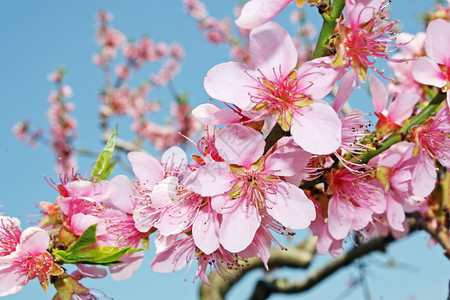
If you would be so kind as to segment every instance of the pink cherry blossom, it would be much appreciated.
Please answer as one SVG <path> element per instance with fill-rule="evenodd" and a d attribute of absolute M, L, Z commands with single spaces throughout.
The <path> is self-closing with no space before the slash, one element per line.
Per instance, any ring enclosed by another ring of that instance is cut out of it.
<path fill-rule="evenodd" d="M 324 210 L 319 203 L 315 202 L 314 201 L 316 210 L 316 219 L 311 223 L 310 228 L 313 234 L 318 237 L 316 248 L 318 254 L 324 255 L 328 252 L 334 257 L 339 256 L 342 252 L 343 249 L 342 246 L 343 239 L 334 239 L 330 233 L 326 222 L 323 216 Z"/>
<path fill-rule="evenodd" d="M 450 86 L 450 54 L 447 50 L 450 46 L 449 38 L 450 34 L 450 22 L 441 19 L 437 19 L 429 23 L 426 34 L 425 47 L 426 53 L 429 57 L 421 57 L 413 63 L 412 72 L 414 79 L 418 82 L 425 85 L 431 85 L 439 88 L 446 93 Z M 450 94 L 447 92 L 447 102 L 450 106 Z"/>
<path fill-rule="evenodd" d="M 385 134 L 402 127 L 404 121 L 412 116 L 415 107 L 420 99 L 420 95 L 409 93 L 403 93 L 390 100 L 388 105 L 388 92 L 384 85 L 374 75 L 370 75 L 369 79 L 373 105 L 375 110 L 375 114 L 379 119 L 376 127 L 378 132 Z"/>
<path fill-rule="evenodd" d="M 334 44 L 337 52 L 332 65 L 349 67 L 353 68 L 357 76 L 357 82 L 366 80 L 368 69 L 371 68 L 381 75 L 383 73 L 374 67 L 375 59 L 370 60 L 370 57 L 385 59 L 391 61 L 403 62 L 403 60 L 396 60 L 388 57 L 388 53 L 396 49 L 398 45 L 392 43 L 395 38 L 394 27 L 396 23 L 388 20 L 383 11 L 387 4 L 382 2 L 382 0 L 366 0 L 362 1 L 354 0 L 345 0 L 345 20 L 338 22 L 338 32 L 336 40 Z"/>
<path fill-rule="evenodd" d="M 223 216 L 219 231 L 219 239 L 224 248 L 232 252 L 239 252 L 249 246 L 261 224 L 261 220 L 264 216 L 269 215 L 283 226 L 294 229 L 305 229 L 315 217 L 315 211 L 312 203 L 298 187 L 285 182 L 278 176 L 291 176 L 295 174 L 306 166 L 311 155 L 302 150 L 297 145 L 281 147 L 266 157 L 262 157 L 265 142 L 261 134 L 253 129 L 237 124 L 228 126 L 217 134 L 215 143 L 218 153 L 226 162 L 213 162 L 199 168 L 190 179 L 190 187 L 203 196 L 212 196 L 212 208 Z M 292 162 L 296 160 L 296 165 Z"/>
<path fill-rule="evenodd" d="M 450 115 L 448 105 L 439 111 L 436 115 L 420 125 L 413 127 L 412 141 L 416 143 L 416 150 L 418 153 L 418 162 L 413 172 L 413 190 L 415 195 L 422 197 L 428 196 L 433 190 L 436 184 L 437 179 L 436 166 L 435 160 L 437 160 L 445 167 L 450 168 Z"/>
<path fill-rule="evenodd" d="M 31 279 L 38 278 L 42 287 L 46 290 L 48 288 L 50 276 L 62 274 L 63 270 L 57 266 L 53 258 L 47 250 L 50 240 L 47 232 L 39 228 L 33 227 L 27 228 L 22 232 L 19 226 L 19 221 L 15 218 L 0 216 L 0 296 L 7 296 L 19 292 Z"/>
<path fill-rule="evenodd" d="M 207 74 L 204 81 L 204 86 L 209 95 L 216 99 L 234 104 L 239 108 L 252 114 L 254 120 L 262 120 L 273 114 L 277 115 L 277 122 L 286 131 L 291 129 L 291 133 L 297 144 L 307 151 L 314 154 L 330 154 L 339 147 L 341 138 L 340 121 L 333 109 L 326 103 L 313 100 L 323 98 L 330 92 L 333 85 L 340 75 L 341 70 L 327 67 L 331 60 L 324 58 L 320 58 L 303 64 L 298 70 L 294 70 L 298 60 L 298 53 L 288 33 L 278 23 L 270 22 L 253 30 L 250 35 L 250 55 L 252 62 L 252 69 L 242 63 L 232 62 L 222 63 L 212 68 Z"/>
<path fill-rule="evenodd" d="M 412 174 L 414 167 L 418 162 L 418 157 L 413 157 L 413 152 L 414 144 L 409 142 L 404 141 L 394 145 L 384 152 L 370 160 L 369 164 L 377 168 L 377 178 L 384 187 L 386 202 L 386 210 L 385 214 L 389 227 L 398 232 L 404 231 L 405 211 L 404 205 L 408 204 L 418 206 L 423 204 L 424 199 L 414 196 L 413 191 L 413 178 Z"/>
<path fill-rule="evenodd" d="M 332 172 L 330 191 L 333 195 L 328 204 L 328 228 L 329 232 L 334 239 L 344 239 L 351 230 L 357 231 L 363 229 L 372 219 L 372 213 L 382 214 L 386 209 L 386 202 L 382 191 L 377 181 L 372 179 L 369 172 L 352 172 L 345 168 Z"/>

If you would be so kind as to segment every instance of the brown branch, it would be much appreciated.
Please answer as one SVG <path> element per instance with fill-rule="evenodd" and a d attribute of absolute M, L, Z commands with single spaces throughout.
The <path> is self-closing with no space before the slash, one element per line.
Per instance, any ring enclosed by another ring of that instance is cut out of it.
<path fill-rule="evenodd" d="M 385 252 L 388 244 L 395 239 L 391 236 L 386 237 L 380 237 L 372 240 L 366 243 L 364 243 L 341 255 L 337 258 L 324 266 L 313 272 L 306 278 L 299 281 L 291 281 L 282 278 L 271 280 L 259 281 L 251 298 L 253 300 L 267 299 L 272 293 L 284 293 L 288 294 L 297 293 L 307 290 L 316 285 L 342 268 L 352 263 L 357 259 L 375 251 L 380 251 Z"/>
<path fill-rule="evenodd" d="M 211 286 L 203 284 L 200 287 L 200 299 L 209 300 L 222 300 L 230 289 L 236 283 L 246 274 L 250 271 L 259 268 L 264 268 L 264 263 L 257 257 L 248 259 L 247 267 L 242 270 L 230 270 L 225 279 L 225 280 L 216 273 L 211 274 L 208 278 L 210 282 Z M 316 246 L 316 238 L 312 237 L 296 247 L 288 248 L 288 251 L 277 248 L 270 249 L 269 269 L 273 269 L 279 267 L 286 266 L 294 268 L 307 268 L 313 259 L 315 254 Z"/>
<path fill-rule="evenodd" d="M 430 234 L 444 249 L 444 254 L 449 260 L 450 258 L 450 234 L 449 229 L 444 226 L 440 226 L 436 228 L 431 224 L 422 218 L 418 218 L 417 223 L 418 228 L 424 230 Z"/>

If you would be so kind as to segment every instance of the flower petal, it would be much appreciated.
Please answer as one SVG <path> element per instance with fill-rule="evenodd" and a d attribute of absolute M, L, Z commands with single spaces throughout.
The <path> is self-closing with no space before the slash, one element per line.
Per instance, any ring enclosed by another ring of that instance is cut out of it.
<path fill-rule="evenodd" d="M 333 102 L 332 106 L 336 113 L 340 113 L 339 112 L 350 97 L 353 92 L 354 88 L 355 76 L 355 72 L 352 70 L 348 71 L 343 77 L 341 81 L 336 95 Z"/>
<path fill-rule="evenodd" d="M 231 173 L 227 163 L 223 162 L 213 162 L 203 166 L 199 167 L 199 169 L 191 174 L 184 183 L 187 189 L 203 196 L 213 196 L 217 195 L 222 194 L 230 190 L 232 186 L 232 182 L 235 178 Z"/>
<path fill-rule="evenodd" d="M 236 25 L 242 28 L 249 29 L 255 28 L 264 24 L 272 19 L 276 15 L 293 0 L 253 0 L 246 3 L 242 9 L 239 18 L 235 21 Z"/>
<path fill-rule="evenodd" d="M 439 18 L 431 22 L 430 22 L 427 28 L 425 46 L 426 52 L 429 57 L 437 63 L 446 66 L 450 66 L 450 52 L 448 51 L 450 48 L 450 22 L 449 22 Z"/>
<path fill-rule="evenodd" d="M 214 105 L 209 103 L 205 103 L 198 106 L 192 111 L 193 116 L 201 123 L 205 125 L 219 125 L 235 123 L 239 122 L 241 118 L 239 115 L 230 110 L 220 108 Z"/>
<path fill-rule="evenodd" d="M 25 275 L 21 275 L 15 271 L 17 271 L 16 266 L 12 265 L 4 265 L 0 267 L 0 296 L 7 296 L 18 292 L 25 286 L 21 283 L 27 280 Z"/>
<path fill-rule="evenodd" d="M 341 199 L 336 195 L 331 198 L 328 207 L 328 228 L 329 232 L 333 238 L 338 239 L 344 239 L 348 234 L 351 228 L 355 211 L 354 207 L 346 199 Z"/>
<path fill-rule="evenodd" d="M 50 238 L 48 234 L 45 230 L 35 227 L 29 227 L 24 230 L 21 235 L 20 239 L 20 243 L 15 251 L 23 251 L 28 252 L 34 254 L 41 254 L 47 250 L 49 244 Z"/>
<path fill-rule="evenodd" d="M 232 213 L 224 214 L 221 226 L 220 225 L 219 238 L 221 243 L 225 249 L 233 253 L 242 251 L 250 245 L 261 222 L 261 218 L 256 208 L 252 205 L 246 205 L 243 200 Z"/>
<path fill-rule="evenodd" d="M 420 100 L 420 96 L 416 94 L 407 93 L 403 93 L 398 96 L 395 101 L 391 102 L 388 108 L 388 112 L 387 116 L 388 120 L 397 124 L 401 126 L 405 120 L 409 118 L 412 114 L 416 104 Z"/>
<path fill-rule="evenodd" d="M 429 58 L 425 57 L 421 57 L 417 59 L 419 60 L 413 62 L 412 69 L 412 73 L 414 80 L 422 84 L 427 85 L 435 86 L 441 88 L 446 84 L 445 76 L 442 72 L 437 63 Z"/>
<path fill-rule="evenodd" d="M 249 127 L 238 124 L 233 124 L 226 127 L 216 135 L 216 140 L 215 142 L 216 148 L 219 154 L 225 161 L 239 165 L 249 167 L 260 158 L 263 154 L 265 143 L 263 135 L 259 132 Z"/>
<path fill-rule="evenodd" d="M 122 175 L 118 175 L 111 179 L 109 187 L 110 191 L 111 202 L 118 208 L 124 212 L 132 215 L 134 209 L 136 205 L 136 200 L 134 190 L 128 177 Z"/>
<path fill-rule="evenodd" d="M 412 173 L 413 179 L 412 185 L 413 189 L 413 195 L 420 197 L 427 197 L 433 190 L 436 184 L 437 178 L 435 163 L 428 155 L 426 152 L 419 152 L 419 160 L 416 165 Z"/>
<path fill-rule="evenodd" d="M 292 136 L 297 144 L 307 151 L 313 154 L 329 154 L 337 150 L 341 144 L 341 123 L 335 111 L 328 105 L 324 103 L 314 103 L 300 109 L 300 110 L 293 115 L 293 123 L 291 129 Z"/>
<path fill-rule="evenodd" d="M 199 212 L 196 219 L 193 224 L 192 231 L 193 236 L 196 246 L 206 254 L 210 254 L 219 248 L 220 244 L 219 239 L 219 224 L 216 212 L 208 206 L 207 206 Z"/>
<path fill-rule="evenodd" d="M 390 193 L 389 192 L 386 196 L 387 204 L 386 212 L 388 223 L 389 221 L 389 226 L 393 229 L 397 231 L 403 231 L 405 230 L 403 224 L 403 223 L 405 219 L 405 213 L 402 204 L 398 202 L 394 199 Z"/>
<path fill-rule="evenodd" d="M 150 189 L 157 183 L 163 180 L 163 169 L 160 163 L 156 159 L 149 155 L 142 152 L 133 151 L 128 153 L 128 158 L 131 163 L 134 174 L 141 184 L 148 184 Z"/>
<path fill-rule="evenodd" d="M 316 100 L 322 99 L 330 93 L 337 80 L 339 80 L 345 70 L 344 68 L 336 68 L 331 65 L 331 57 L 320 57 L 302 64 L 298 70 L 298 82 L 297 86 L 301 93 L 307 95 Z"/>
<path fill-rule="evenodd" d="M 291 229 L 302 229 L 307 228 L 316 217 L 316 213 L 313 202 L 309 199 L 301 189 L 296 186 L 282 182 L 278 184 L 279 187 L 277 192 L 275 193 L 266 192 L 266 198 L 267 212 L 274 218 L 283 225 Z"/>
<path fill-rule="evenodd" d="M 370 90 L 372 97 L 372 101 L 375 111 L 375 113 L 380 114 L 387 108 L 388 97 L 388 93 L 386 88 L 384 85 L 381 81 L 371 74 L 369 77 Z"/>
<path fill-rule="evenodd" d="M 206 91 L 211 97 L 221 101 L 232 103 L 244 110 L 250 110 L 254 105 L 250 99 L 249 93 L 252 89 L 250 88 L 259 84 L 256 80 L 258 74 L 254 71 L 249 69 L 247 65 L 235 62 L 226 62 L 215 66 L 209 70 L 204 80 L 204 87 Z"/>
<path fill-rule="evenodd" d="M 161 160 L 162 165 L 163 165 L 165 170 L 170 173 L 170 171 L 181 172 L 186 170 L 187 162 L 187 156 L 184 150 L 177 146 L 172 146 L 163 153 Z"/>
<path fill-rule="evenodd" d="M 284 145 L 280 146 L 277 150 L 267 157 L 265 164 L 265 170 L 269 170 L 273 171 L 275 175 L 280 176 L 293 176 L 304 169 L 307 165 L 312 157 L 311 153 L 305 151 L 298 146 L 291 143 L 291 145 Z"/>
<path fill-rule="evenodd" d="M 259 71 L 270 79 L 275 79 L 273 70 L 280 71 L 280 73 L 286 76 L 296 67 L 298 59 L 298 52 L 290 36 L 283 27 L 274 22 L 269 22 L 253 30 L 250 34 L 250 57 L 252 61 L 254 69 Z"/>

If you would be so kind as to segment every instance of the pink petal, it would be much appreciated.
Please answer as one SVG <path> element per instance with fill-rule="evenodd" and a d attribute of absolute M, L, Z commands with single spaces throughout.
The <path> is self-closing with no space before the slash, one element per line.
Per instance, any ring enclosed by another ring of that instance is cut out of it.
<path fill-rule="evenodd" d="M 320 57 L 302 64 L 298 70 L 298 89 L 300 89 L 303 94 L 307 95 L 316 100 L 322 99 L 330 93 L 337 80 L 339 80 L 345 70 L 344 68 L 340 68 L 332 67 L 331 62 L 332 62 L 331 57 Z"/>
<path fill-rule="evenodd" d="M 239 18 L 235 22 L 237 26 L 247 29 L 251 29 L 260 26 L 269 21 L 276 15 L 293 0 L 253 0 L 246 3 L 242 9 Z"/>
<path fill-rule="evenodd" d="M 419 160 L 412 173 L 413 177 L 412 188 L 413 186 L 413 195 L 420 197 L 427 197 L 433 190 L 436 184 L 437 178 L 436 170 L 434 161 L 429 157 L 427 153 L 423 152 L 419 152 Z"/>
<path fill-rule="evenodd" d="M 296 143 L 305 150 L 313 154 L 329 154 L 337 150 L 341 144 L 341 123 L 335 111 L 328 105 L 324 103 L 314 103 L 302 108 L 293 114 L 293 123 L 291 129 L 292 136 Z"/>
<path fill-rule="evenodd" d="M 155 243 L 156 251 L 157 254 L 166 250 L 172 247 L 177 240 L 178 235 L 173 235 L 165 236 L 161 234 L 158 232 L 156 235 L 155 239 Z"/>
<path fill-rule="evenodd" d="M 133 171 L 137 179 L 143 184 L 148 184 L 151 189 L 154 185 L 162 180 L 163 180 L 163 169 L 159 162 L 156 159 L 149 155 L 141 152 L 134 151 L 128 153 L 128 158 L 131 163 Z"/>
<path fill-rule="evenodd" d="M 260 158 L 263 154 L 265 143 L 263 135 L 259 132 L 249 127 L 238 124 L 233 124 L 226 127 L 216 135 L 215 145 L 219 154 L 225 161 L 239 165 L 249 167 Z"/>
<path fill-rule="evenodd" d="M 286 145 L 278 148 L 275 152 L 268 156 L 265 162 L 265 170 L 269 170 L 274 171 L 274 174 L 278 176 L 292 176 L 303 170 L 309 162 L 312 156 L 310 153 L 305 151 L 296 145 Z"/>
<path fill-rule="evenodd" d="M 374 12 L 380 9 L 381 4 L 383 0 L 345 0 L 345 8 L 347 19 L 346 25 L 349 23 L 353 25 L 361 25 L 369 20 L 374 18 Z M 352 27 L 349 24 L 348 27 Z"/>
<path fill-rule="evenodd" d="M 355 71 L 351 70 L 345 74 L 342 79 L 340 83 L 339 88 L 333 102 L 332 106 L 336 113 L 340 113 L 339 112 L 350 97 L 353 92 L 354 88 Z"/>
<path fill-rule="evenodd" d="M 224 248 L 229 251 L 234 253 L 242 251 L 250 245 L 261 222 L 261 218 L 256 208 L 252 205 L 246 205 L 243 200 L 232 213 L 224 214 L 219 233 L 219 239 Z"/>
<path fill-rule="evenodd" d="M 388 120 L 397 124 L 401 126 L 405 120 L 409 118 L 412 114 L 416 104 L 420 100 L 420 96 L 416 94 L 404 93 L 395 98 L 395 101 L 391 102 L 388 108 L 388 112 L 387 116 Z"/>
<path fill-rule="evenodd" d="M 388 94 L 387 90 L 384 85 L 381 81 L 371 74 L 369 77 L 370 90 L 372 97 L 372 101 L 375 111 L 375 113 L 380 114 L 382 113 L 385 108 L 386 110 L 388 99 Z"/>
<path fill-rule="evenodd" d="M 450 45 L 450 23 L 442 19 L 437 19 L 429 23 L 426 34 L 426 38 L 425 45 L 427 55 L 433 60 L 437 63 L 446 66 L 450 66 L 450 51 L 449 53 Z"/>
<path fill-rule="evenodd" d="M 405 219 L 405 213 L 402 204 L 401 204 L 394 199 L 390 194 L 389 192 L 386 196 L 387 200 L 387 204 L 386 213 L 389 224 L 389 226 L 393 229 L 397 231 L 403 231 L 405 230 L 403 224 L 403 223 Z"/>
<path fill-rule="evenodd" d="M 44 253 L 47 249 L 49 245 L 50 238 L 48 234 L 45 230 L 35 227 L 29 227 L 22 232 L 20 239 L 20 243 L 15 251 L 24 252 L 28 252 L 37 255 Z"/>
<path fill-rule="evenodd" d="M 22 289 L 24 285 L 20 284 L 26 280 L 25 275 L 21 275 L 15 272 L 17 267 L 13 265 L 0 265 L 0 296 L 6 296 L 14 294 L 18 292 Z"/>
<path fill-rule="evenodd" d="M 311 222 L 316 218 L 316 213 L 313 202 L 307 198 L 303 190 L 293 185 L 292 185 L 281 182 L 278 185 L 278 191 L 275 193 L 266 192 L 266 198 L 267 212 L 274 218 L 283 225 L 291 229 L 303 229 L 309 226 Z"/>
<path fill-rule="evenodd" d="M 354 211 L 354 215 L 352 223 L 351 230 L 353 230 L 357 231 L 362 229 L 368 225 L 371 220 L 372 222 L 372 216 L 373 212 L 370 208 L 362 207 L 358 207 L 356 206 Z"/>
<path fill-rule="evenodd" d="M 413 62 L 412 69 L 412 73 L 414 80 L 421 84 L 435 86 L 441 88 L 446 84 L 445 76 L 442 72 L 437 63 L 429 58 L 425 57 L 420 57 L 419 59 Z"/>
<path fill-rule="evenodd" d="M 211 97 L 221 101 L 232 103 L 244 110 L 250 110 L 254 105 L 250 99 L 249 92 L 251 92 L 253 87 L 259 84 L 256 80 L 259 74 L 252 70 L 250 70 L 248 66 L 244 64 L 235 62 L 227 62 L 215 66 L 209 70 L 204 80 L 204 87 L 206 91 Z"/>
<path fill-rule="evenodd" d="M 152 202 L 152 208 L 161 208 L 165 206 L 172 201 L 172 200 L 177 194 L 178 178 L 173 176 L 169 176 L 154 186 L 154 188 L 150 195 Z"/>
<path fill-rule="evenodd" d="M 110 266 L 109 267 L 110 272 L 111 276 L 114 281 L 120 281 L 125 280 L 131 278 L 137 269 L 142 265 L 144 253 L 142 252 L 128 254 L 120 258 L 121 263 Z"/>
<path fill-rule="evenodd" d="M 206 254 L 210 254 L 217 250 L 220 246 L 219 237 L 219 224 L 217 216 L 217 213 L 208 206 L 199 212 L 196 219 L 193 224 L 192 231 L 193 236 L 196 246 Z"/>
<path fill-rule="evenodd" d="M 178 241 L 173 245 L 174 246 L 164 251 L 157 253 L 155 258 L 151 265 L 152 271 L 163 273 L 175 272 L 183 268 L 191 259 L 194 252 L 195 248 L 194 242 L 192 238 L 186 238 Z"/>
<path fill-rule="evenodd" d="M 187 162 L 188 162 L 187 157 L 187 156 L 184 150 L 177 146 L 172 146 L 163 153 L 161 160 L 162 165 L 166 171 L 170 172 L 172 170 L 176 172 L 182 172 L 186 170 Z"/>
<path fill-rule="evenodd" d="M 348 234 L 351 228 L 352 223 L 355 212 L 353 205 L 346 200 L 345 199 L 341 199 L 335 195 L 331 199 L 328 205 L 328 228 L 329 232 L 333 238 L 338 239 L 344 239 Z"/>
<path fill-rule="evenodd" d="M 230 190 L 233 185 L 232 182 L 235 178 L 232 174 L 227 163 L 223 162 L 213 162 L 203 166 L 199 167 L 199 169 L 191 174 L 184 183 L 187 189 L 203 196 L 213 196 L 217 195 L 222 194 Z"/>
<path fill-rule="evenodd" d="M 252 61 L 254 69 L 259 71 L 270 79 L 274 79 L 273 70 L 280 71 L 285 77 L 297 66 L 298 56 L 297 50 L 290 36 L 283 27 L 274 22 L 270 22 L 252 30 L 250 34 L 250 57 Z"/>
<path fill-rule="evenodd" d="M 92 192 L 94 185 L 94 183 L 87 181 L 82 180 L 78 180 L 76 181 L 72 181 L 64 185 L 65 190 L 66 189 L 69 196 L 90 196 Z"/>
<path fill-rule="evenodd" d="M 188 228 L 191 224 L 196 215 L 195 212 L 195 208 L 189 206 L 178 202 L 179 203 L 174 203 L 161 212 L 160 217 L 158 221 L 155 226 L 161 234 L 167 236 L 171 235 L 175 235 L 181 233 Z"/>
<path fill-rule="evenodd" d="M 259 257 L 263 262 L 266 269 L 269 270 L 268 265 L 268 261 L 270 257 L 270 248 L 272 240 L 270 234 L 264 226 L 260 226 L 257 231 L 254 239 L 252 243 L 244 250 L 238 253 L 238 255 L 245 258 L 250 257 Z"/>
<path fill-rule="evenodd" d="M 205 103 L 207 104 L 202 104 L 196 107 L 192 112 L 193 116 L 201 123 L 205 125 L 219 125 L 235 123 L 239 122 L 241 118 L 238 114 L 230 110 L 220 108 L 210 103 Z"/>
<path fill-rule="evenodd" d="M 136 205 L 136 200 L 133 188 L 130 181 L 126 176 L 122 175 L 116 175 L 110 182 L 110 189 L 111 201 L 114 205 L 125 213 L 132 214 L 134 209 Z"/>
<path fill-rule="evenodd" d="M 225 214 L 232 213 L 235 209 L 236 206 L 240 203 L 231 198 L 226 194 L 221 194 L 223 195 L 218 195 L 211 198 L 211 205 L 213 209 L 217 212 L 221 214 Z"/>
<path fill-rule="evenodd" d="M 98 224 L 99 222 L 99 218 L 95 216 L 87 215 L 80 213 L 73 215 L 71 219 L 71 228 L 74 234 L 76 235 L 80 235 L 90 226 L 94 224 Z M 101 234 L 99 228 L 97 230 L 97 235 Z"/>
<path fill-rule="evenodd" d="M 92 278 L 97 279 L 102 278 L 107 276 L 107 271 L 94 265 L 91 265 L 77 264 L 78 269 L 71 273 L 71 276 L 79 276 Z"/>

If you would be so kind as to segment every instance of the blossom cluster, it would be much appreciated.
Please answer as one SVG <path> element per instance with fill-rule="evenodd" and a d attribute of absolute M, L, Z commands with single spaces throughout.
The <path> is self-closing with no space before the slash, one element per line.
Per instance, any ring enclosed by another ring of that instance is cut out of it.
<path fill-rule="evenodd" d="M 173 79 L 181 70 L 180 65 L 184 58 L 184 49 L 179 43 L 168 44 L 164 42 L 156 42 L 146 36 L 134 42 L 130 39 L 126 40 L 124 34 L 110 25 L 112 15 L 101 10 L 97 16 L 99 22 L 96 39 L 100 47 L 99 53 L 93 56 L 93 61 L 104 71 L 105 87 L 99 98 L 102 104 L 100 108 L 100 116 L 103 126 L 107 127 L 110 119 L 117 116 L 128 116 L 132 119 L 131 129 L 137 136 L 133 144 L 137 145 L 147 140 L 158 150 L 162 150 L 174 145 L 183 144 L 185 140 L 179 133 L 186 136 L 193 136 L 198 130 L 198 124 L 190 116 L 191 107 L 186 98 L 174 90 Z M 151 121 L 149 115 L 160 111 L 162 104 L 158 101 L 148 99 L 153 88 L 157 88 L 168 85 L 173 92 L 174 102 L 171 109 L 172 123 L 161 125 Z M 159 70 L 149 75 L 147 79 L 136 88 L 129 86 L 128 80 L 132 78 L 133 74 L 143 68 L 147 64 L 159 64 Z M 123 61 L 115 63 L 121 52 Z M 116 76 L 114 81 L 110 70 L 114 70 Z"/>
<path fill-rule="evenodd" d="M 156 256 L 150 267 L 157 272 L 173 272 L 197 262 L 196 278 L 209 285 L 208 270 L 214 270 L 224 279 L 234 271 L 245 269 L 249 258 L 259 257 L 267 269 L 272 243 L 285 250 L 280 236 L 293 236 L 296 230 L 309 229 L 317 239 L 316 251 L 320 254 L 330 253 L 334 258 L 342 253 L 344 239 L 355 234 L 363 240 L 390 235 L 400 239 L 409 233 L 408 215 L 448 231 L 448 207 L 436 206 L 436 194 L 450 164 L 450 64 L 449 40 L 450 24 L 445 18 L 437 18 L 429 23 L 426 33 L 412 35 L 395 33 L 395 23 L 388 19 L 385 3 L 379 0 L 346 0 L 344 9 L 328 42 L 326 54 L 307 60 L 299 51 L 296 42 L 282 26 L 270 20 L 292 1 L 250 0 L 242 9 L 236 24 L 249 32 L 245 60 L 220 63 L 209 70 L 204 79 L 204 89 L 214 99 L 193 109 L 192 114 L 205 128 L 205 134 L 196 142 L 198 152 L 190 156 L 179 146 L 166 147 L 179 143 L 173 136 L 142 121 L 145 113 L 156 110 L 156 106 L 145 101 L 150 84 L 131 90 L 123 84 L 132 69 L 170 55 L 176 60 L 183 58 L 182 49 L 176 45 L 155 44 L 147 38 L 122 46 L 127 63 L 116 67 L 117 85 L 108 85 L 102 96 L 102 117 L 107 120 L 113 114 L 128 114 L 134 119 L 133 130 L 157 144 L 158 149 L 168 148 L 159 159 L 141 151 L 130 151 L 127 156 L 133 173 L 132 177 L 117 175 L 109 179 L 114 164 L 111 160 L 116 138 L 115 131 L 100 156 L 89 179 L 66 168 L 58 183 L 48 180 L 59 195 L 55 203 L 40 203 L 44 214 L 39 227 L 21 231 L 17 219 L 0 216 L 0 269 L 2 273 L 0 295 L 14 294 L 29 280 L 37 277 L 45 288 L 52 275 L 60 285 L 58 297 L 65 295 L 61 286 L 72 285 L 71 295 L 87 295 L 90 291 L 77 282 L 84 277 L 99 278 L 106 276 L 106 270 L 83 263 L 108 265 L 113 280 L 129 279 L 140 266 L 151 235 L 155 235 Z M 112 16 L 100 12 L 98 40 L 102 48 L 94 62 L 103 67 L 109 65 L 125 37 L 107 25 Z M 369 82 L 374 113 L 378 120 L 373 131 L 363 112 L 346 104 L 355 86 Z M 189 115 L 190 106 L 180 98 L 173 112 L 184 135 L 191 135 L 194 122 Z M 190 14 L 207 27 L 208 14 L 201 1 L 188 0 L 185 4 Z M 388 60 L 394 78 L 387 87 L 377 78 L 386 76 L 375 67 L 375 59 Z M 165 84 L 176 73 L 177 65 L 166 66 L 166 71 L 150 80 L 152 85 Z M 215 33 L 217 24 L 209 28 L 208 36 L 217 43 L 228 30 Z M 58 265 L 64 263 L 77 263 L 78 269 L 68 276 Z M 326 101 L 336 86 L 332 104 Z"/>

